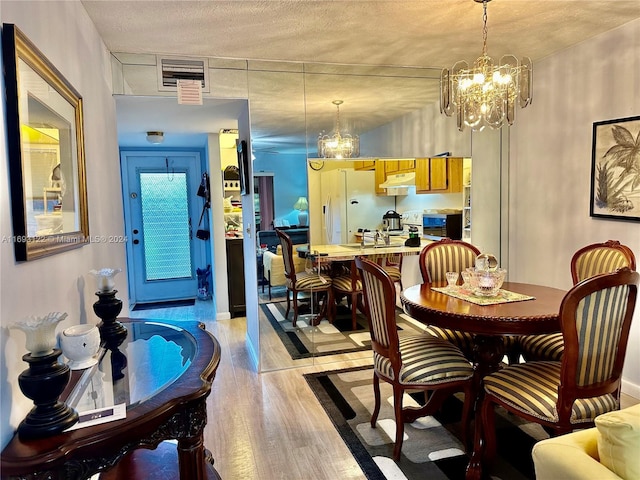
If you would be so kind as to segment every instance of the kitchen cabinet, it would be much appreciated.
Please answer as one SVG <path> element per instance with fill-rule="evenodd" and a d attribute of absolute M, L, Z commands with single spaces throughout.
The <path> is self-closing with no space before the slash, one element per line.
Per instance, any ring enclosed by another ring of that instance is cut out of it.
<path fill-rule="evenodd" d="M 375 170 L 376 160 L 363 160 L 361 161 L 354 161 L 354 170 Z"/>
<path fill-rule="evenodd" d="M 226 239 L 227 268 L 228 286 L 229 310 L 232 317 L 235 317 L 237 314 L 246 312 L 245 293 L 244 268 L 243 243 L 243 238 L 235 238 L 233 239 Z"/>
<path fill-rule="evenodd" d="M 386 174 L 395 174 L 411 172 L 415 171 L 415 159 L 399 159 L 397 160 L 384 160 Z"/>
<path fill-rule="evenodd" d="M 387 174 L 385 168 L 385 162 L 378 160 L 375 165 L 375 190 L 376 194 L 381 195 L 386 195 L 386 189 L 378 186 L 386 181 L 386 176 Z"/>
<path fill-rule="evenodd" d="M 416 186 L 416 193 L 457 193 L 462 192 L 462 180 L 463 158 L 458 158 L 437 157 L 435 158 L 421 158 L 415 160 Z"/>
<path fill-rule="evenodd" d="M 414 159 L 400 159 L 394 160 L 376 160 L 375 165 L 375 169 L 376 175 L 375 179 L 376 183 L 376 194 L 385 195 L 387 191 L 383 188 L 380 188 L 379 185 L 387 180 L 387 175 L 394 175 L 404 173 L 414 172 L 416 163 Z"/>

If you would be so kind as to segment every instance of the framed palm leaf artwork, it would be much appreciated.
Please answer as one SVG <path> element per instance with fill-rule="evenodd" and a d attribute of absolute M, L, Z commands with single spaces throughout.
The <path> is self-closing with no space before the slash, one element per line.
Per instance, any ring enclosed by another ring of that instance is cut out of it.
<path fill-rule="evenodd" d="M 593 129 L 590 216 L 594 217 L 634 221 L 640 221 L 640 116 L 598 122 L 594 122 Z"/>

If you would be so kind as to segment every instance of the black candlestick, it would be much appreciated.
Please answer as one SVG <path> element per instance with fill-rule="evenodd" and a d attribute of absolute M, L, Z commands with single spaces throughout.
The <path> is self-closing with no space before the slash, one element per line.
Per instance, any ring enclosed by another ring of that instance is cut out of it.
<path fill-rule="evenodd" d="M 19 386 L 24 395 L 34 401 L 35 406 L 21 423 L 18 428 L 19 437 L 25 440 L 41 438 L 57 434 L 77 423 L 78 417 L 77 412 L 64 403 L 57 400 L 67 385 L 71 375 L 69 367 L 65 364 L 58 363 L 57 359 L 63 352 L 59 349 L 54 349 L 50 354 L 37 357 L 27 354 L 21 358 L 29 364 L 29 368 L 21 373 L 18 378 Z"/>
<path fill-rule="evenodd" d="M 102 321 L 98 326 L 101 336 L 102 342 L 109 348 L 114 348 L 121 344 L 124 339 L 127 335 L 127 329 L 116 319 L 122 309 L 122 301 L 115 297 L 117 290 L 113 290 L 108 292 L 95 292 L 100 299 L 92 305 L 95 313 Z"/>

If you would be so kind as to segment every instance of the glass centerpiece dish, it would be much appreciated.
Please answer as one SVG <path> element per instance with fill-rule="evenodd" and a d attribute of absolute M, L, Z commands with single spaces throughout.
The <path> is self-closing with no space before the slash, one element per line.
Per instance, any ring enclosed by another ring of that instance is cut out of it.
<path fill-rule="evenodd" d="M 494 270 L 478 270 L 470 268 L 471 269 L 467 269 L 470 275 L 469 283 L 471 292 L 478 296 L 489 297 L 493 297 L 497 295 L 505 279 L 507 273 L 506 269 L 498 268 Z"/>

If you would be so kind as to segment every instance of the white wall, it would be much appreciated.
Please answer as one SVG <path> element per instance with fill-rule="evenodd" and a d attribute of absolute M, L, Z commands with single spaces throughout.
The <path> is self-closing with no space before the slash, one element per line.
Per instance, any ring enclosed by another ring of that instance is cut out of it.
<path fill-rule="evenodd" d="M 640 19 L 628 24 L 536 63 L 534 67 L 534 99 L 532 105 L 521 111 L 511 133 L 509 222 L 510 280 L 537 283 L 563 288 L 571 287 L 570 258 L 579 247 L 613 238 L 627 244 L 640 259 L 640 224 L 591 218 L 589 212 L 592 129 L 593 122 L 640 115 Z M 640 399 L 640 307 L 637 306 L 625 365 L 623 391 Z"/>
<path fill-rule="evenodd" d="M 114 101 L 111 95 L 110 56 L 80 2 L 41 2 L 35 7 L 32 2 L 15 2 L 2 0 L 0 15 L 3 23 L 14 23 L 45 55 L 80 93 L 84 101 L 84 130 L 90 231 L 91 235 L 124 235 L 124 230 Z M 70 316 L 58 326 L 58 332 L 68 326 L 81 323 L 95 324 L 99 322 L 93 311 L 95 284 L 88 273 L 90 269 L 106 267 L 125 267 L 125 244 L 92 244 L 64 253 L 20 264 L 14 262 L 13 244 L 4 241 L 0 245 L 1 273 L 0 304 L 2 333 L 0 345 L 1 366 L 0 371 L 0 443 L 4 446 L 12 436 L 16 427 L 33 405 L 21 392 L 16 378 L 28 365 L 20 359 L 26 353 L 24 333 L 6 327 L 26 315 L 46 314 L 51 311 L 66 311 Z M 0 138 L 0 226 L 3 237 L 12 234 L 5 136 L 4 132 Z M 116 276 L 116 286 L 123 294 L 118 296 L 125 302 L 122 315 L 128 315 L 126 273 Z M 4 114 L 0 121 L 5 132 Z"/>

